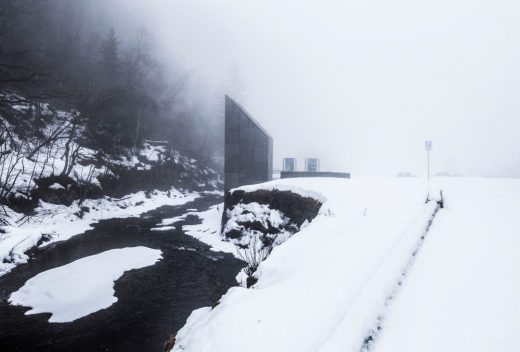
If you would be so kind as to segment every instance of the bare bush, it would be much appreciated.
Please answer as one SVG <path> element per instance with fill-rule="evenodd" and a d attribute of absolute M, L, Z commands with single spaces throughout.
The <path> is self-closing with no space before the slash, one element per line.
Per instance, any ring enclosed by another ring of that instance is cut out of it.
<path fill-rule="evenodd" d="M 244 270 L 247 275 L 251 276 L 255 273 L 259 266 L 262 261 L 265 260 L 272 250 L 272 246 L 264 246 L 260 239 L 260 233 L 254 232 L 251 237 L 248 246 L 244 248 L 238 249 L 237 248 L 237 252 L 240 258 L 247 263 L 247 267 Z"/>
<path fill-rule="evenodd" d="M 92 181 L 94 177 L 96 169 L 93 165 L 90 165 L 88 170 L 86 174 L 82 173 L 74 172 L 74 178 L 78 185 L 79 189 L 79 200 L 78 204 L 81 205 L 87 197 L 92 188 Z"/>

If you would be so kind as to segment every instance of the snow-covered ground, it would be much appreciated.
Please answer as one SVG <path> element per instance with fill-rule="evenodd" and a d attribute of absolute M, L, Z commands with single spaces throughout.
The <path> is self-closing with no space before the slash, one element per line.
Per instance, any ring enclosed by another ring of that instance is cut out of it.
<path fill-rule="evenodd" d="M 73 236 L 84 232 L 92 228 L 92 224 L 100 220 L 110 218 L 122 218 L 136 216 L 164 205 L 181 205 L 191 201 L 198 197 L 200 193 L 188 193 L 184 194 L 173 188 L 168 192 L 158 191 L 150 192 L 147 197 L 146 192 L 138 192 L 127 196 L 122 199 L 115 199 L 106 197 L 98 200 L 85 200 L 80 207 L 76 201 L 70 206 L 49 204 L 41 202 L 40 207 L 36 209 L 36 215 L 25 220 L 22 214 L 10 213 L 10 219 L 24 219 L 21 225 L 16 224 L 16 221 L 12 221 L 13 225 L 2 227 L 6 233 L 0 235 L 0 276 L 8 272 L 17 265 L 26 262 L 29 258 L 25 253 L 39 242 L 45 234 L 45 241 L 40 245 L 44 246 L 54 242 L 66 240 Z M 83 213 L 82 217 L 77 216 L 82 207 L 88 207 L 89 211 Z"/>
<path fill-rule="evenodd" d="M 229 290 L 215 308 L 201 308 L 192 313 L 183 329 L 179 331 L 174 351 L 357 351 L 510 351 L 516 349 L 520 322 L 520 262 L 517 258 L 520 247 L 520 180 L 453 178 L 434 178 L 429 186 L 424 180 L 415 178 L 375 179 L 354 179 L 350 180 L 316 179 L 286 179 L 244 188 L 251 190 L 259 188 L 291 190 L 308 195 L 320 194 L 326 200 L 317 218 L 289 240 L 275 249 L 257 271 L 259 282 L 250 289 L 235 287 Z M 428 194 L 435 200 L 442 187 L 446 206 L 438 212 L 426 237 L 422 238 L 437 206 L 435 202 L 424 203 Z"/>
<path fill-rule="evenodd" d="M 436 207 L 436 202 L 425 203 L 428 187 L 425 181 L 418 179 L 284 179 L 253 187 L 245 187 L 246 190 L 269 189 L 292 190 L 303 195 L 317 197 L 324 202 L 319 214 L 310 224 L 282 245 L 275 248 L 257 272 L 259 282 L 251 289 L 237 287 L 230 289 L 215 308 L 202 308 L 193 312 L 184 328 L 178 333 L 175 351 L 342 351 L 359 351 L 364 339 L 377 322 L 378 313 L 384 309 L 386 297 L 391 293 L 400 274 L 407 266 L 411 255 L 417 246 Z"/>
<path fill-rule="evenodd" d="M 144 247 L 126 247 L 128 248 L 113 249 L 98 254 L 85 257 L 63 266 L 57 267 L 41 273 L 30 279 L 17 291 L 10 295 L 9 300 L 10 304 L 30 307 L 32 308 L 24 314 L 52 313 L 49 322 L 69 322 L 103 309 L 107 308 L 118 301 L 114 294 L 114 282 L 127 271 L 152 265 L 161 259 L 161 250 Z"/>
<path fill-rule="evenodd" d="M 411 269 L 402 289 L 388 308 L 380 337 L 376 342 L 373 351 L 379 352 L 438 351 L 450 352 L 455 351 L 513 351 L 519 349 L 518 337 L 520 328 L 520 179 L 483 179 L 447 178 L 433 181 L 442 185 L 446 196 L 446 208 L 438 214 L 415 264 Z"/>
<path fill-rule="evenodd" d="M 220 229 L 223 207 L 223 203 L 212 206 L 207 210 L 203 211 L 198 211 L 194 209 L 183 215 L 176 217 L 167 219 L 163 219 L 161 223 L 157 225 L 157 227 L 150 229 L 153 231 L 167 231 L 175 228 L 175 224 L 182 222 L 189 216 L 194 216 L 198 217 L 201 223 L 194 225 L 183 225 L 182 228 L 185 233 L 186 234 L 193 237 L 210 246 L 212 251 L 216 251 L 233 254 L 237 256 L 236 246 L 231 242 L 224 241 L 220 234 Z"/>

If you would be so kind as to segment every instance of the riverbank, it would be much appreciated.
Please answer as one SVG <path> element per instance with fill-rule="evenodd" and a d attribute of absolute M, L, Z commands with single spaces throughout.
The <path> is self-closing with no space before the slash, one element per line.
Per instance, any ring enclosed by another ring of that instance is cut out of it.
<path fill-rule="evenodd" d="M 8 214 L 12 224 L 7 226 L 3 226 L 0 236 L 0 276 L 4 275 L 16 266 L 28 262 L 29 256 L 25 253 L 35 246 L 42 247 L 57 242 L 67 240 L 92 228 L 92 224 L 100 220 L 112 218 L 125 218 L 139 215 L 164 205 L 183 205 L 200 197 L 200 193 L 194 192 L 183 193 L 173 188 L 167 191 L 136 192 L 119 199 L 107 197 L 99 199 L 86 200 L 82 203 L 75 201 L 71 205 L 53 204 L 42 202 L 33 215 L 27 216 L 9 210 Z"/>
<path fill-rule="evenodd" d="M 184 233 L 182 226 L 200 223 L 198 216 L 190 216 L 177 223 L 175 228 L 164 231 L 150 231 L 165 219 L 180 216 L 196 209 L 202 211 L 223 200 L 217 195 L 207 195 L 179 206 L 164 206 L 135 217 L 102 220 L 94 224 L 93 228 L 64 242 L 56 242 L 42 248 L 35 248 L 28 253 L 32 259 L 26 264 L 16 267 L 8 274 L 0 278 L 1 297 L 0 304 L 0 350 L 13 351 L 137 351 L 161 351 L 166 340 L 183 326 L 190 313 L 197 308 L 213 305 L 230 287 L 236 285 L 235 277 L 244 264 L 232 255 L 214 251 L 207 245 Z M 30 308 L 9 305 L 7 301 L 10 294 L 22 287 L 27 280 L 44 271 L 70 263 L 78 259 L 112 249 L 140 246 L 161 250 L 163 258 L 153 265 L 140 269 L 126 272 L 114 285 L 117 302 L 108 308 L 68 323 L 48 323 L 49 314 L 23 315 Z"/>

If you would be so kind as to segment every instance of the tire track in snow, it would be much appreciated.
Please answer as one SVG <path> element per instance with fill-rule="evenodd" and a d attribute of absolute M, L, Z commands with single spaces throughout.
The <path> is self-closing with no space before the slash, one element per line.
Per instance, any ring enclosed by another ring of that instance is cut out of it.
<path fill-rule="evenodd" d="M 383 310 L 381 312 L 377 317 L 373 328 L 368 332 L 367 336 L 363 339 L 363 343 L 359 352 L 370 352 L 377 337 L 383 328 L 383 323 L 387 307 L 389 306 L 402 287 L 408 273 L 410 269 L 413 265 L 418 254 L 421 249 L 428 234 L 431 226 L 438 212 L 443 206 L 442 190 L 441 192 L 441 199 L 437 201 L 437 205 L 430 219 L 429 219 L 424 232 L 419 239 L 415 247 L 410 254 L 410 256 L 406 265 L 399 276 L 398 280 L 393 287 L 390 294 L 386 297 Z M 430 202 L 434 200 L 426 200 Z"/>

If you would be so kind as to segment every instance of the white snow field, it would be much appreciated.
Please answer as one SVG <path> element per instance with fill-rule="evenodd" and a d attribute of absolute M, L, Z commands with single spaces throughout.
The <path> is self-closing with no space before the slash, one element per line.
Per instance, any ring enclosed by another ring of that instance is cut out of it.
<path fill-rule="evenodd" d="M 518 258 L 520 247 L 520 179 L 474 178 L 454 178 L 434 178 L 430 184 L 415 178 L 341 180 L 337 179 L 287 179 L 241 188 L 246 190 L 265 189 L 291 190 L 297 193 L 326 200 L 319 214 L 310 224 L 274 250 L 257 271 L 259 282 L 250 289 L 235 287 L 229 290 L 214 309 L 202 308 L 194 311 L 178 334 L 174 351 L 378 351 L 438 351 L 511 351 L 517 349 L 517 337 L 520 330 L 520 262 Z M 424 240 L 425 229 L 435 211 L 435 202 L 425 203 L 426 196 L 437 200 L 439 188 L 444 192 L 445 208 L 438 212 Z"/>
<path fill-rule="evenodd" d="M 442 179 L 434 182 L 442 185 L 446 196 L 446 208 L 439 212 L 424 243 L 422 250 L 410 272 L 401 291 L 390 304 L 382 323 L 382 330 L 372 350 L 377 352 L 440 351 L 446 352 L 457 351 L 487 352 L 512 351 L 519 350 L 520 316 L 520 180 L 516 179 Z"/>
<path fill-rule="evenodd" d="M 309 178 L 305 179 L 285 179 L 243 188 L 248 190 L 273 188 L 292 191 L 323 200 L 323 205 L 318 216 L 291 239 L 274 249 L 270 256 L 261 264 L 257 273 L 259 281 L 253 288 L 234 287 L 229 290 L 214 309 L 207 307 L 194 311 L 178 334 L 174 351 L 299 351 L 360 351 L 365 338 L 376 325 L 378 316 L 385 308 L 386 297 L 393 291 L 402 271 L 408 266 L 412 253 L 416 248 L 436 207 L 436 202 L 425 203 L 428 191 L 426 181 L 418 179 L 350 179 Z"/>
<path fill-rule="evenodd" d="M 126 271 L 137 269 L 152 265 L 162 258 L 160 250 L 140 246 L 109 250 L 95 255 L 85 257 L 63 266 L 43 272 L 30 279 L 17 291 L 11 294 L 9 300 L 10 304 L 31 307 L 25 314 L 52 313 L 49 321 L 54 323 L 63 322 L 70 322 L 110 306 L 118 300 L 114 295 L 114 281 L 121 277 Z"/>

